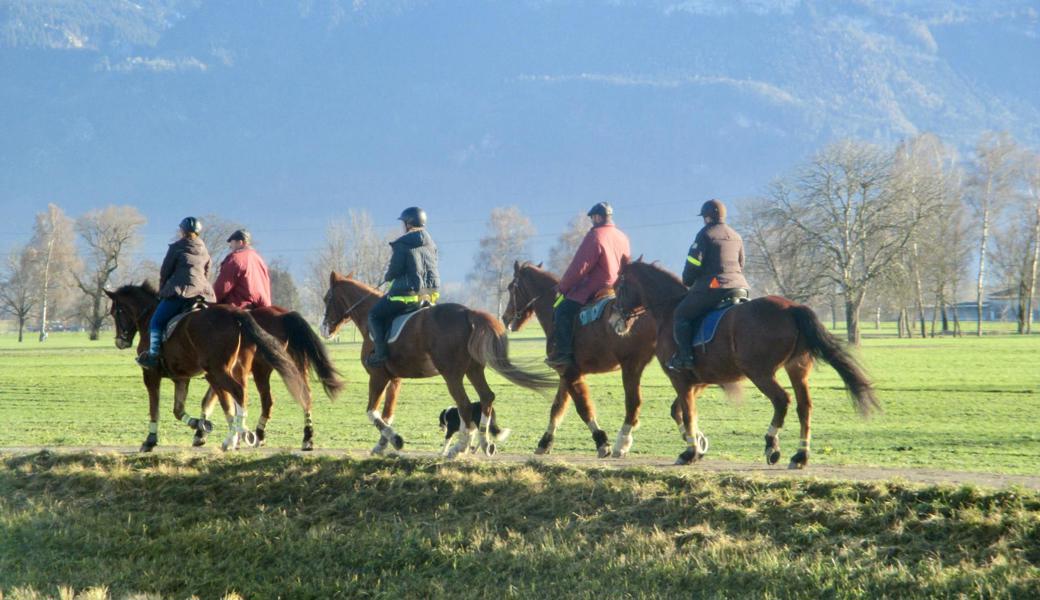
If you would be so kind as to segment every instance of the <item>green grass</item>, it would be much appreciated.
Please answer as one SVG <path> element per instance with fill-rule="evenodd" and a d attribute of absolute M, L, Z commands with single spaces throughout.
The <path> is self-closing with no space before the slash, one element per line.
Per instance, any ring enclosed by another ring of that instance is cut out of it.
<path fill-rule="evenodd" d="M 691 472 L 583 469 L 548 464 L 504 465 L 400 459 L 355 460 L 287 455 L 176 455 L 134 456 L 42 454 L 0 457 L 0 593 L 19 598 L 95 589 L 94 595 L 215 598 L 233 592 L 247 598 L 411 597 L 504 598 L 556 597 L 613 598 L 695 597 L 832 598 L 859 597 L 1037 597 L 1040 593 L 1040 493 L 1020 490 L 989 492 L 970 487 L 921 487 L 895 483 L 854 483 L 801 480 L 767 480 Z"/>
<path fill-rule="evenodd" d="M 825 365 L 817 368 L 812 380 L 814 464 L 852 464 L 1036 474 L 1040 458 L 1040 336 L 993 335 L 985 337 L 925 339 L 866 338 L 860 355 L 877 383 L 884 413 L 866 421 L 857 417 L 834 372 Z M 55 334 L 43 345 L 34 340 L 18 344 L 12 336 L 0 336 L 0 446 L 139 445 L 147 432 L 147 398 L 130 351 L 117 351 L 109 334 L 99 342 L 88 342 L 82 334 Z M 712 442 L 709 457 L 759 462 L 763 434 L 771 419 L 772 405 L 750 386 L 743 403 L 728 402 L 718 390 L 709 390 L 699 401 L 701 427 Z M 334 403 L 318 395 L 315 416 L 318 446 L 367 450 L 376 441 L 376 433 L 365 417 L 366 377 L 359 363 L 359 346 L 347 334 L 344 342 L 329 344 L 335 360 L 349 381 L 347 391 Z M 441 447 L 436 415 L 452 402 L 440 378 L 405 381 L 394 427 L 405 437 L 407 450 L 435 451 Z M 635 434 L 634 455 L 673 457 L 684 449 L 667 410 L 675 396 L 656 362 L 645 371 L 641 425 Z M 547 423 L 550 400 L 491 376 L 491 382 L 498 395 L 496 406 L 501 422 L 515 431 L 503 451 L 532 452 Z M 295 449 L 301 439 L 302 413 L 277 380 L 275 390 L 278 405 L 268 431 L 271 446 Z M 613 437 L 625 416 L 619 373 L 590 377 L 600 423 Z M 555 453 L 592 455 L 591 437 L 572 408 L 557 435 Z M 172 384 L 164 382 L 160 442 L 162 446 L 190 446 L 191 432 L 172 418 Z M 512 353 L 522 362 L 535 365 L 542 356 L 544 340 L 529 331 L 513 336 Z M 786 461 L 797 445 L 797 417 L 792 407 L 781 438 Z M 190 413 L 196 414 L 205 383 L 198 379 L 191 389 Z M 252 387 L 250 421 L 254 424 L 260 407 Z"/>

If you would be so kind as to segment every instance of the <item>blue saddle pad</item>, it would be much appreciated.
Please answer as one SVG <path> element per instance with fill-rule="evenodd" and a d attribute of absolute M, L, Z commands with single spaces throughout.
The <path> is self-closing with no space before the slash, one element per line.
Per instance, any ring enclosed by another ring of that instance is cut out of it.
<path fill-rule="evenodd" d="M 611 295 L 603 298 L 593 304 L 584 306 L 579 313 L 579 320 L 582 326 L 590 325 L 601 317 L 606 306 L 610 301 L 614 300 L 615 296 Z"/>
<path fill-rule="evenodd" d="M 693 343 L 694 346 L 702 346 L 712 341 L 722 318 L 729 310 L 733 308 L 736 304 L 731 305 L 718 309 L 713 310 L 703 317 L 694 338 Z"/>

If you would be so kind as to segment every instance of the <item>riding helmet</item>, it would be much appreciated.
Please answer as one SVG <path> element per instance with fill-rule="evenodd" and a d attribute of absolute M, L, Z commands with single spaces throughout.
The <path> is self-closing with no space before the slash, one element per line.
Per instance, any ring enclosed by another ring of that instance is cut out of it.
<path fill-rule="evenodd" d="M 588 211 L 587 216 L 591 216 L 598 215 L 606 217 L 612 215 L 613 211 L 612 207 L 609 203 L 605 202 L 600 202 L 596 204 Z"/>
<path fill-rule="evenodd" d="M 707 216 L 712 218 L 716 222 L 724 222 L 726 217 L 726 207 L 722 202 L 716 199 L 712 199 L 704 203 L 698 216 Z"/>
<path fill-rule="evenodd" d="M 397 219 L 403 221 L 408 227 L 421 227 L 425 226 L 427 217 L 425 212 L 422 208 L 413 206 L 405 209 Z"/>
<path fill-rule="evenodd" d="M 180 230 L 186 233 L 190 233 L 199 234 L 202 229 L 202 224 L 197 218 L 189 216 L 184 218 L 179 225 Z"/>

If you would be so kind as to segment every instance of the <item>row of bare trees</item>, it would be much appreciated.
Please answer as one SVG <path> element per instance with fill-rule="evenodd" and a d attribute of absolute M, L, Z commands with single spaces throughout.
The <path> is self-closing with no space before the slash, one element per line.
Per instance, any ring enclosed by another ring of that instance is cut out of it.
<path fill-rule="evenodd" d="M 51 204 L 37 215 L 29 241 L 12 249 L 0 269 L 0 315 L 7 315 L 16 322 L 19 342 L 23 340 L 26 327 L 35 322 L 42 342 L 47 338 L 49 325 L 56 320 L 83 325 L 92 340 L 96 340 L 106 323 L 109 306 L 103 291 L 126 283 L 157 279 L 160 270 L 155 262 L 140 257 L 141 231 L 147 220 L 135 207 L 113 205 L 90 211 L 73 220 L 58 206 Z M 204 238 L 216 265 L 228 250 L 225 240 L 239 225 L 215 215 L 202 216 Z M 299 296 L 291 275 L 279 260 L 268 264 L 272 282 L 272 295 L 276 304 L 291 307 L 299 305 Z M 213 268 L 210 275 L 215 280 L 217 269 Z"/>
<path fill-rule="evenodd" d="M 957 299 L 966 295 L 973 260 L 977 261 L 973 293 L 976 311 L 975 333 L 981 335 L 986 291 L 1015 297 L 1020 333 L 1030 332 L 1035 301 L 1038 250 L 1040 246 L 1040 155 L 1023 150 L 1007 133 L 987 133 L 981 137 L 967 162 L 935 135 L 923 134 L 890 149 L 859 141 L 843 141 L 830 145 L 786 177 L 773 182 L 766 195 L 746 204 L 737 225 L 744 232 L 748 247 L 749 269 L 758 292 L 775 293 L 818 305 L 840 300 L 850 342 L 859 343 L 861 313 L 866 302 L 873 301 L 878 319 L 883 309 L 899 316 L 900 334 L 928 336 L 929 310 L 932 336 L 941 318 L 943 332 L 960 333 Z"/>

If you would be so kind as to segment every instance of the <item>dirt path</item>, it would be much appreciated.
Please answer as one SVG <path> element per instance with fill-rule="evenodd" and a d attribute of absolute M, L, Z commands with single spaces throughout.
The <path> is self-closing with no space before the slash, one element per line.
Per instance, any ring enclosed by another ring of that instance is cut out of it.
<path fill-rule="evenodd" d="M 732 474 L 753 477 L 871 481 L 894 480 L 920 484 L 975 485 L 990 488 L 1005 488 L 1013 485 L 1040 491 L 1040 476 L 1014 475 L 994 473 L 949 471 L 938 469 L 889 468 L 856 466 L 812 465 L 805 470 L 788 470 L 785 464 L 769 467 L 762 464 L 709 459 L 693 466 L 674 466 L 669 459 L 658 457 L 632 457 L 621 460 L 599 459 L 592 457 L 555 455 L 539 457 L 528 454 L 513 454 L 503 453 L 491 458 L 478 459 L 496 463 L 521 464 L 530 461 L 571 465 L 587 468 L 621 469 L 630 467 L 649 468 L 688 473 L 701 472 Z M 30 454 L 45 450 L 57 453 L 102 453 L 137 454 L 137 447 L 87 447 L 62 446 L 58 447 L 0 447 L 0 456 Z M 363 450 L 321 449 L 309 453 L 283 448 L 263 448 L 243 451 L 263 455 L 268 455 L 285 452 L 323 456 L 365 458 L 369 454 Z M 179 447 L 160 447 L 156 453 L 200 453 L 219 454 L 220 450 L 215 446 L 198 449 Z M 404 456 L 419 458 L 437 458 L 437 454 L 426 452 L 408 452 Z"/>

